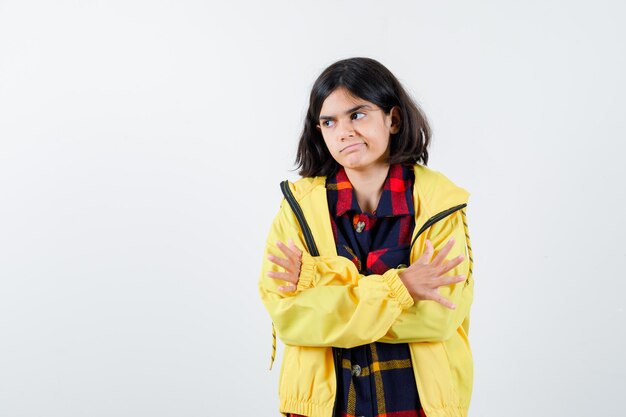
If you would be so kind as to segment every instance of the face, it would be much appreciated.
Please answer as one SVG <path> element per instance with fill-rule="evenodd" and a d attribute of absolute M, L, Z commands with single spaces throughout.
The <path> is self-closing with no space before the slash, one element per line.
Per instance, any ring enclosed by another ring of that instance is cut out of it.
<path fill-rule="evenodd" d="M 333 158 L 346 169 L 364 171 L 386 165 L 390 149 L 390 136 L 399 130 L 400 119 L 399 115 L 400 109 L 396 105 L 388 115 L 378 106 L 370 102 L 354 96 L 345 88 L 341 87 L 333 91 L 323 102 L 317 127 L 321 132 L 325 143 Z"/>

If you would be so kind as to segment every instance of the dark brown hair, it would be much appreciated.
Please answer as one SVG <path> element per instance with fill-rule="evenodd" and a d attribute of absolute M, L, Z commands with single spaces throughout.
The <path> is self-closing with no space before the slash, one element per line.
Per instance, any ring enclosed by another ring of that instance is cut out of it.
<path fill-rule="evenodd" d="M 310 96 L 308 110 L 305 118 L 304 127 L 299 141 L 296 159 L 297 167 L 301 176 L 305 177 L 334 175 L 339 167 L 327 148 L 321 133 L 316 127 L 323 102 L 336 88 L 344 87 L 354 96 L 375 104 L 388 114 L 394 106 L 399 106 L 401 119 L 400 130 L 390 138 L 390 152 L 389 163 L 421 163 L 427 166 L 428 158 L 428 150 L 431 134 L 430 128 L 424 113 L 408 94 L 398 80 L 385 66 L 372 58 L 356 57 L 337 61 L 324 70 L 314 83 Z"/>

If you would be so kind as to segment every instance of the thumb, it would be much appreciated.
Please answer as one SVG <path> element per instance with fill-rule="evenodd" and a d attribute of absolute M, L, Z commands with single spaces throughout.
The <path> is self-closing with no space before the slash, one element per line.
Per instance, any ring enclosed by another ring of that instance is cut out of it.
<path fill-rule="evenodd" d="M 290 249 L 291 249 L 299 255 L 303 254 L 302 253 L 296 245 L 292 238 L 290 238 L 289 241 L 289 245 Z"/>
<path fill-rule="evenodd" d="M 434 249 L 432 243 L 427 239 L 425 243 L 426 248 L 425 249 L 424 253 L 418 258 L 417 262 L 424 264 L 425 264 L 429 263 L 432 257 Z"/>

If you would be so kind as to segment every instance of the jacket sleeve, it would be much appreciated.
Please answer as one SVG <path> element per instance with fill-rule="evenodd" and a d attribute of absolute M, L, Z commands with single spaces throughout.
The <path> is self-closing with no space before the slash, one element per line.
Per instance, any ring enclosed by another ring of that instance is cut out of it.
<path fill-rule="evenodd" d="M 273 221 L 265 247 L 260 279 L 258 285 L 261 298 L 272 319 L 278 336 L 285 344 L 303 346 L 329 346 L 349 348 L 373 342 L 383 337 L 402 312 L 413 305 L 413 300 L 399 278 L 397 269 L 391 269 L 381 275 L 361 275 L 352 261 L 342 256 L 312 256 L 304 250 L 303 236 L 291 210 L 283 200 L 281 209 Z M 268 271 L 278 271 L 283 269 L 266 259 L 269 253 L 285 257 L 276 247 L 276 240 L 287 242 L 290 237 L 303 252 L 301 273 L 296 291 L 289 293 L 280 292 L 277 287 L 284 282 L 266 276 Z"/>
<path fill-rule="evenodd" d="M 390 343 L 421 342 L 433 342 L 446 340 L 451 337 L 468 317 L 473 298 L 472 255 L 464 208 L 432 225 L 428 233 L 422 234 L 416 243 L 420 249 L 418 253 L 423 253 L 426 239 L 431 240 L 436 254 L 441 250 L 451 237 L 455 237 L 455 244 L 447 256 L 448 260 L 460 255 L 465 255 L 464 261 L 448 272 L 445 276 L 464 275 L 466 280 L 456 284 L 439 287 L 439 291 L 442 296 L 450 300 L 456 305 L 456 309 L 449 309 L 434 301 L 426 300 L 417 301 L 414 305 L 407 309 L 403 310 L 386 335 L 378 341 Z"/>

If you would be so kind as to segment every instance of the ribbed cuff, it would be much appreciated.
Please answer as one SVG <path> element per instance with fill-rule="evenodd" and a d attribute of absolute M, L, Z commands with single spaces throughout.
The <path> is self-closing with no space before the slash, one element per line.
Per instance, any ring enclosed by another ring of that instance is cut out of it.
<path fill-rule="evenodd" d="M 411 307 L 414 303 L 414 301 L 407 289 L 404 285 L 400 279 L 398 274 L 400 270 L 396 269 L 390 269 L 382 275 L 383 279 L 389 286 L 391 290 L 390 294 L 392 297 L 396 297 L 400 305 L 404 309 Z"/>
<path fill-rule="evenodd" d="M 313 257 L 307 252 L 303 250 L 302 257 L 302 263 L 298 282 L 297 286 L 296 291 L 300 291 L 314 286 L 315 268 L 315 261 Z"/>

